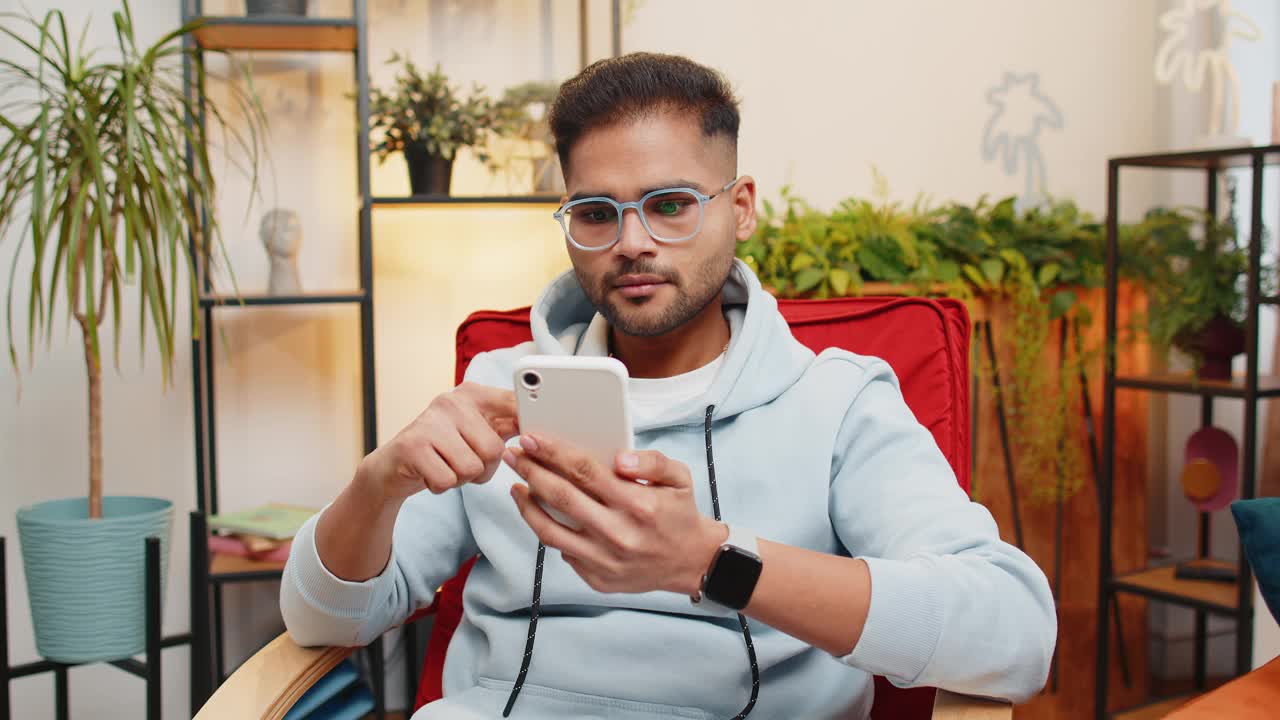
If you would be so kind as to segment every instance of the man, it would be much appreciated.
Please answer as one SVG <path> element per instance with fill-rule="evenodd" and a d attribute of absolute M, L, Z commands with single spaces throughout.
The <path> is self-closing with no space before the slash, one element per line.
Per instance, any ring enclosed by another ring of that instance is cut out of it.
<path fill-rule="evenodd" d="M 302 644 L 364 644 L 431 601 L 435 589 L 472 555 L 481 555 L 465 587 L 464 618 L 452 641 L 444 673 L 445 698 L 416 717 L 454 717 L 783 718 L 866 717 L 872 702 L 872 676 L 1020 702 L 1043 687 L 1056 634 L 1055 610 L 1045 576 L 1027 556 L 1002 541 L 987 509 L 968 501 L 929 432 L 913 419 L 885 362 L 832 349 L 816 357 L 793 338 L 774 301 L 733 250 L 756 229 L 754 180 L 737 174 L 738 109 L 727 82 L 713 71 L 676 56 L 637 54 L 596 63 L 564 85 L 550 115 L 569 195 L 558 214 L 574 269 L 551 284 L 532 308 L 533 342 L 474 358 L 463 386 L 437 397 L 415 421 L 361 462 L 349 487 L 298 535 L 284 575 L 281 602 L 289 632 Z M 629 368 L 637 448 L 606 468 L 550 438 L 518 436 L 510 374 L 517 359 L 529 353 L 616 356 Z M 579 531 L 555 522 L 537 500 L 574 519 Z"/>

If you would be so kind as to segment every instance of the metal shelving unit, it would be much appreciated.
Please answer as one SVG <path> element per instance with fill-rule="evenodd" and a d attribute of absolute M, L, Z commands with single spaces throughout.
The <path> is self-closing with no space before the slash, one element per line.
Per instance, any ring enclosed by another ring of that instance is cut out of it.
<path fill-rule="evenodd" d="M 352 53 L 356 79 L 359 216 L 359 287 L 350 290 L 281 295 L 251 294 L 229 295 L 215 293 L 204 268 L 200 268 L 200 316 L 205 328 L 213 328 L 217 314 L 267 306 L 358 305 L 360 309 L 363 447 L 366 454 L 377 446 L 373 332 L 372 213 L 375 208 L 447 208 L 557 206 L 561 198 L 552 194 L 463 196 L 443 195 L 373 196 L 370 188 L 369 91 L 367 28 L 367 0 L 353 0 L 352 18 L 204 16 L 202 0 L 181 0 L 183 23 L 201 18 L 206 23 L 194 32 L 194 50 Z M 278 580 L 284 564 L 265 563 L 209 554 L 207 515 L 219 512 L 214 363 L 215 332 L 192 341 L 197 507 L 191 514 L 191 610 L 192 626 L 191 705 L 193 715 L 226 676 L 223 643 L 222 588 L 229 584 Z M 378 718 L 385 717 L 383 648 L 381 637 L 368 646 L 369 662 Z M 404 633 L 409 678 L 417 678 L 420 659 L 414 631 Z M 586 0 L 578 2 L 580 59 L 583 67 L 587 60 Z M 610 2 L 612 55 L 618 55 L 620 44 L 619 1 Z M 184 78 L 189 98 L 194 96 L 195 72 L 188 61 Z M 409 682 L 407 700 L 412 706 L 417 683 Z M 191 121 L 203 123 L 203 98 L 197 98 L 201 115 Z"/>
<path fill-rule="evenodd" d="M 370 178 L 368 58 L 365 0 L 353 0 L 352 18 L 268 17 L 205 17 L 202 0 L 182 0 L 182 21 L 205 20 L 188 45 L 203 59 L 204 51 L 238 51 L 304 53 L 343 53 L 352 55 L 357 97 L 357 128 L 356 149 L 360 201 L 358 224 L 359 287 L 351 290 L 283 295 L 216 295 L 206 267 L 197 266 L 200 285 L 199 313 L 206 332 L 192 338 L 197 511 L 191 512 L 191 624 L 192 628 L 191 713 L 200 708 L 226 676 L 222 603 L 224 585 L 279 580 L 284 564 L 255 562 L 241 558 L 211 556 L 208 547 L 207 515 L 219 512 L 214 360 L 217 333 L 213 331 L 218 314 L 256 308 L 332 304 L 358 306 L 361 355 L 362 435 L 364 452 L 371 452 L 377 444 L 374 349 Z M 383 646 L 379 638 L 367 649 L 378 718 L 385 717 Z M 184 71 L 186 92 L 196 102 L 199 114 L 190 121 L 205 123 L 204 97 L 197 97 L 197 70 L 188 57 Z"/>
<path fill-rule="evenodd" d="M 1140 707 L 1116 713 L 1108 713 L 1108 684 L 1110 677 L 1110 642 L 1107 615 L 1117 593 L 1131 594 L 1195 610 L 1193 674 L 1196 692 L 1206 690 L 1207 640 L 1207 615 L 1213 614 L 1234 619 L 1236 643 L 1235 674 L 1249 672 L 1252 658 L 1252 574 L 1242 549 L 1237 565 L 1210 560 L 1209 515 L 1200 512 L 1196 563 L 1236 570 L 1235 582 L 1178 578 L 1174 566 L 1152 567 L 1116 574 L 1112 565 L 1112 520 L 1116 441 L 1116 390 L 1121 389 L 1201 396 L 1201 426 L 1213 424 L 1215 398 L 1236 398 L 1244 400 L 1244 426 L 1241 453 L 1241 498 L 1251 498 L 1255 495 L 1257 435 L 1257 404 L 1262 399 L 1280 396 L 1280 378 L 1258 374 L 1258 333 L 1260 305 L 1276 303 L 1277 298 L 1260 296 L 1260 283 L 1263 228 L 1262 212 L 1264 167 L 1280 164 L 1280 145 L 1112 158 L 1108 165 L 1106 287 L 1106 345 L 1112 348 L 1117 339 L 1118 233 L 1120 170 L 1127 167 L 1202 171 L 1206 180 L 1205 209 L 1215 217 L 1218 211 L 1218 173 L 1228 168 L 1251 168 L 1251 183 L 1245 333 L 1246 375 L 1227 381 L 1201 380 L 1187 375 L 1118 376 L 1113 353 L 1104 353 L 1103 454 L 1098 488 L 1102 499 L 1095 705 L 1096 719 L 1132 717 L 1175 705 L 1176 699 L 1156 698 Z"/>

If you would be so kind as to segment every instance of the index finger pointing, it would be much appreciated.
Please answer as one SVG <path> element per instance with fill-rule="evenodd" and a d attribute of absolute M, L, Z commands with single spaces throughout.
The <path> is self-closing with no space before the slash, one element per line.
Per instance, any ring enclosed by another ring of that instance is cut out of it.
<path fill-rule="evenodd" d="M 506 440 L 519 434 L 519 428 L 517 406 L 515 395 L 513 391 L 472 383 L 465 383 L 458 388 L 470 398 L 495 432 Z"/>

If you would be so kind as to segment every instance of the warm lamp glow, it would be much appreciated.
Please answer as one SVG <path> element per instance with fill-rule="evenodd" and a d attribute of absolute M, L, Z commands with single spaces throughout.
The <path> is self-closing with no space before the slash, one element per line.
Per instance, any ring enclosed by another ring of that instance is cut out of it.
<path fill-rule="evenodd" d="M 385 441 L 422 411 L 434 396 L 453 385 L 455 335 L 458 325 L 472 312 L 481 309 L 507 309 L 529 305 L 552 278 L 570 267 L 560 228 L 551 217 L 551 205 L 526 206 L 475 206 L 380 209 L 374 213 L 375 342 L 377 357 L 379 442 Z"/>

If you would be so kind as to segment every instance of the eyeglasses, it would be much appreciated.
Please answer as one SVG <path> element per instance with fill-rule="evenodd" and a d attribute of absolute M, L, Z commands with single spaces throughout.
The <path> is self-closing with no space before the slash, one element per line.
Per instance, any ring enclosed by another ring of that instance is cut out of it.
<path fill-rule="evenodd" d="M 620 203 L 608 197 L 588 197 L 565 203 L 553 216 L 560 224 L 568 240 L 579 249 L 587 251 L 603 251 L 615 245 L 621 237 L 622 215 L 629 207 L 636 210 L 645 229 L 654 240 L 666 243 L 677 243 L 689 240 L 700 231 L 704 216 L 703 205 L 729 189 L 739 181 L 735 178 L 714 194 L 708 195 L 693 188 L 673 188 L 656 190 L 646 194 L 637 201 Z"/>

